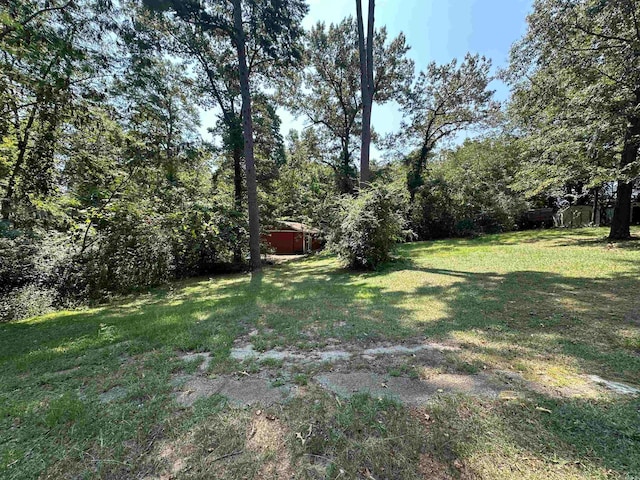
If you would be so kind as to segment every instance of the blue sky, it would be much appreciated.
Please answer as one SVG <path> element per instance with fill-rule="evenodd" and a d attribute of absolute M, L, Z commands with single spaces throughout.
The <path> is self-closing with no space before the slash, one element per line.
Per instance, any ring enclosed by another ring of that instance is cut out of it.
<path fill-rule="evenodd" d="M 468 52 L 481 54 L 491 58 L 495 69 L 506 65 L 511 45 L 526 32 L 526 16 L 531 8 L 532 0 L 376 0 L 376 27 L 386 26 L 391 38 L 403 31 L 411 48 L 409 55 L 415 62 L 417 71 L 424 69 L 429 62 L 446 63 L 455 57 L 461 59 Z M 303 23 L 306 29 L 317 22 L 336 23 L 350 15 L 355 16 L 355 0 L 308 0 L 310 11 Z M 389 133 L 397 130 L 402 116 L 394 104 L 373 106 L 372 121 L 374 129 L 380 133 Z M 306 125 L 303 118 L 296 119 L 280 108 L 282 123 L 282 133 L 286 134 L 291 128 L 301 129 Z M 508 89 L 500 82 L 496 81 L 491 85 L 496 91 L 496 99 L 501 100 L 508 98 Z M 373 155 L 379 157 L 379 152 L 374 148 Z M 205 114 L 205 125 L 211 114 Z M 366 11 L 367 0 L 363 0 L 363 7 Z"/>

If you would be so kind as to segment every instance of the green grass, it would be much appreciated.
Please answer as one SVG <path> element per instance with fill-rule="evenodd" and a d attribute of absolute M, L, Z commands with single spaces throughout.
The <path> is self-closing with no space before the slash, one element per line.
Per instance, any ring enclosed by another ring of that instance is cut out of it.
<path fill-rule="evenodd" d="M 251 462 L 243 432 L 256 421 L 251 411 L 233 410 L 217 397 L 196 403 L 193 409 L 179 409 L 172 396 L 171 376 L 197 367 L 177 359 L 181 351 L 211 351 L 211 372 L 280 368 L 279 362 L 237 364 L 228 357 L 235 339 L 256 330 L 249 338 L 259 352 L 279 346 L 307 349 L 325 345 L 330 338 L 362 346 L 372 342 L 428 339 L 458 345 L 464 348 L 447 361 L 453 371 L 472 374 L 484 368 L 518 370 L 531 382 L 541 378 L 558 387 L 581 384 L 583 374 L 596 374 L 611 380 L 640 384 L 640 241 L 607 245 L 604 228 L 567 231 L 538 231 L 487 236 L 476 239 L 416 243 L 400 246 L 397 259 L 375 273 L 350 273 L 340 268 L 333 256 L 320 255 L 271 268 L 257 275 L 244 274 L 189 280 L 97 308 L 60 312 L 0 326 L 0 478 L 128 478 L 148 475 L 167 467 L 158 452 L 167 442 L 181 442 L 193 468 L 179 474 L 187 478 L 214 478 L 225 470 L 230 478 L 258 478 L 261 469 L 281 463 L 278 451 L 260 450 L 260 462 Z M 419 412 L 360 395 L 341 402 L 314 387 L 307 372 L 293 379 L 307 393 L 273 412 L 286 436 L 287 459 L 302 478 L 314 478 L 314 468 L 329 478 L 366 478 L 367 471 L 375 478 L 429 478 L 426 469 L 455 477 L 511 478 L 632 478 L 640 472 L 640 402 L 636 399 L 591 398 L 564 400 L 541 394 L 528 400 L 490 402 L 460 397 L 439 398 Z M 413 368 L 399 366 L 391 375 L 418 376 Z M 229 447 L 243 452 L 217 461 Z M 208 438 L 208 446 L 195 446 L 195 438 Z"/>

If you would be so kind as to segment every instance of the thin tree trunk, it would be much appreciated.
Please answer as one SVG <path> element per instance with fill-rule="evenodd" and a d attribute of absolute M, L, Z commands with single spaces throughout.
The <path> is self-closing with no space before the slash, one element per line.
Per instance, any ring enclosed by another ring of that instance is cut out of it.
<path fill-rule="evenodd" d="M 260 245 L 260 226 L 257 193 L 257 179 L 254 156 L 254 146 L 251 101 L 251 97 L 249 85 L 249 75 L 246 57 L 245 36 L 242 18 L 242 9 L 241 0 L 232 0 L 234 20 L 235 40 L 238 58 L 239 70 L 239 78 L 242 101 L 242 113 L 247 190 L 249 223 L 249 234 L 250 264 L 253 271 L 261 270 Z"/>
<path fill-rule="evenodd" d="M 369 0 L 368 7 L 368 23 L 366 43 L 366 48 L 365 44 L 363 20 L 361 0 L 356 0 L 358 30 L 359 50 L 361 73 L 361 89 L 363 112 L 361 143 L 360 180 L 360 185 L 362 189 L 370 182 L 370 155 L 371 133 L 371 117 L 373 97 L 373 48 L 374 22 L 375 0 Z"/>
<path fill-rule="evenodd" d="M 599 226 L 599 218 L 598 214 L 599 202 L 599 187 L 595 187 L 594 190 L 593 213 L 592 211 L 592 224 L 595 226 Z"/>
<path fill-rule="evenodd" d="M 616 203 L 614 210 L 609 239 L 614 240 L 622 240 L 630 238 L 631 203 L 633 190 L 633 182 L 618 180 Z M 623 150 L 620 164 L 622 169 L 635 162 L 637 155 L 640 132 L 640 118 L 633 118 L 625 136 Z"/>

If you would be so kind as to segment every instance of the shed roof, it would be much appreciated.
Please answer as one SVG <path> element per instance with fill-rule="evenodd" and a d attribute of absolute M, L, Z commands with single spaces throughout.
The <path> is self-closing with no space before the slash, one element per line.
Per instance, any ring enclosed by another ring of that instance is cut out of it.
<path fill-rule="evenodd" d="M 321 232 L 318 229 L 302 223 L 282 220 L 278 220 L 280 221 L 276 221 L 272 227 L 268 228 L 269 231 L 292 231 L 297 232 L 312 233 L 316 234 Z"/>

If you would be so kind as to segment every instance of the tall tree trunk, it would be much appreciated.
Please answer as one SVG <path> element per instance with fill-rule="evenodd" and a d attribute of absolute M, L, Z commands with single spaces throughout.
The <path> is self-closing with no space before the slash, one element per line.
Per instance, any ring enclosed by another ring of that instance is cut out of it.
<path fill-rule="evenodd" d="M 360 181 L 361 188 L 366 187 L 370 180 L 370 155 L 371 133 L 371 117 L 373 97 L 373 48 L 374 22 L 375 0 L 368 0 L 368 23 L 366 45 L 365 44 L 362 8 L 361 0 L 356 0 L 358 30 L 359 52 L 361 72 L 361 91 L 363 111 L 361 142 Z"/>
<path fill-rule="evenodd" d="M 249 75 L 246 56 L 245 36 L 242 18 L 242 9 L 241 0 L 232 0 L 234 21 L 235 41 L 238 56 L 239 78 L 242 101 L 242 114 L 247 191 L 249 222 L 249 235 L 250 265 L 253 271 L 261 270 L 260 245 L 260 225 L 257 192 L 257 178 L 255 165 L 251 99 L 249 80 Z"/>
<path fill-rule="evenodd" d="M 610 232 L 609 239 L 614 240 L 622 240 L 630 238 L 631 203 L 633 190 L 633 182 L 619 180 L 618 184 L 616 202 Z M 640 118 L 632 118 L 630 126 L 625 133 L 623 150 L 620 165 L 623 170 L 629 165 L 636 161 L 639 146 L 640 126 Z"/>
<path fill-rule="evenodd" d="M 233 148 L 234 176 L 234 206 L 237 212 L 242 211 L 243 188 L 242 169 L 242 146 L 237 144 Z M 236 245 L 234 246 L 233 257 L 234 263 L 238 264 L 242 263 L 242 245 L 240 241 L 241 231 L 240 224 L 235 228 L 236 240 Z"/>

